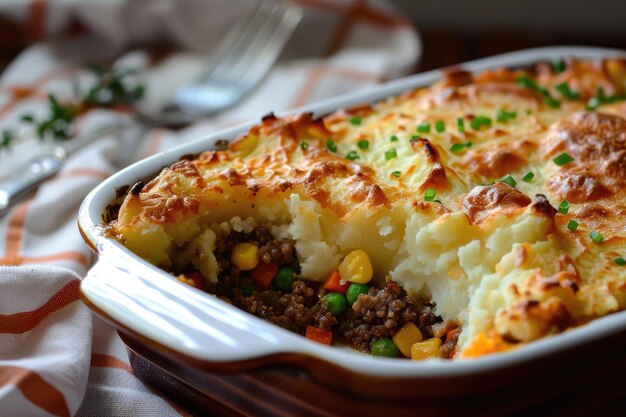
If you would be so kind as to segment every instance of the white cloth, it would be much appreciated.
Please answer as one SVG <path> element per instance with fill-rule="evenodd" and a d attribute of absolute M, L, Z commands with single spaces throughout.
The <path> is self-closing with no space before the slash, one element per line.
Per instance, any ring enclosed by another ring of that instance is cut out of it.
<path fill-rule="evenodd" d="M 240 122 L 367 86 L 408 72 L 415 66 L 421 50 L 417 33 L 383 1 L 343 0 L 298 0 L 305 15 L 277 65 L 254 92 L 234 108 L 179 131 L 156 128 L 142 135 L 130 130 L 122 137 L 105 137 L 71 156 L 60 174 L 41 185 L 38 190 L 0 219 L 0 302 L 0 416 L 48 416 L 52 415 L 119 416 L 177 415 L 184 412 L 153 392 L 134 376 L 124 346 L 112 328 L 92 315 L 79 299 L 78 283 L 94 259 L 76 229 L 76 212 L 85 194 L 102 180 L 130 162 Z M 156 106 L 181 84 L 200 74 L 210 52 L 253 0 L 111 0 L 5 1 L 0 6 L 0 15 L 21 22 L 33 36 L 43 38 L 19 55 L 0 76 L 0 130 L 9 129 L 20 133 L 20 138 L 11 151 L 0 151 L 0 181 L 38 151 L 41 146 L 19 119 L 22 114 L 46 115 L 46 95 L 53 91 L 61 100 L 71 94 L 73 79 L 87 86 L 91 80 L 83 64 L 115 58 L 116 65 L 138 67 L 147 86 L 146 106 Z M 82 132 L 127 115 L 96 108 L 76 122 Z M 185 50 L 159 58 L 136 45 L 159 45 L 168 42 Z"/>

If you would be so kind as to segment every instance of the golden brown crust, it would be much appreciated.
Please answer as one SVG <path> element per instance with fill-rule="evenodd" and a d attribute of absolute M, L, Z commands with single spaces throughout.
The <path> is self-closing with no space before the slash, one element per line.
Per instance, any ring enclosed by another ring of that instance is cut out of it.
<path fill-rule="evenodd" d="M 550 178 L 550 187 L 563 198 L 578 203 L 582 203 L 606 198 L 612 195 L 624 195 L 623 190 L 626 183 L 626 120 L 618 116 L 594 112 L 580 112 L 559 121 L 551 130 L 546 137 L 544 143 L 547 158 L 553 157 L 559 153 L 566 152 L 574 158 L 573 162 L 563 166 L 559 173 Z"/>
<path fill-rule="evenodd" d="M 531 199 L 516 189 L 502 182 L 498 182 L 492 185 L 475 187 L 463 200 L 463 211 L 467 216 L 471 223 L 479 223 L 488 217 L 491 213 L 504 214 L 512 214 L 527 206 L 531 203 Z"/>
<path fill-rule="evenodd" d="M 508 144 L 504 143 L 488 149 L 470 150 L 462 162 L 465 168 L 470 172 L 476 172 L 486 178 L 491 178 L 498 179 L 513 171 L 516 171 L 526 164 L 526 159 L 519 150 Z M 535 146 L 530 142 L 526 142 L 531 150 Z"/>
<path fill-rule="evenodd" d="M 619 103 L 606 105 L 606 111 L 584 111 L 585 102 L 601 88 L 605 96 L 623 93 L 626 80 L 626 61 L 620 59 L 592 62 L 569 59 L 563 72 L 555 73 L 550 65 L 538 64 L 531 70 L 501 68 L 473 75 L 459 68 L 445 70 L 443 80 L 430 88 L 418 89 L 375 105 L 366 104 L 339 111 L 322 118 L 314 118 L 310 113 L 283 119 L 269 113 L 257 126 L 230 143 L 228 151 L 207 151 L 195 159 L 185 158 L 164 171 L 161 180 L 148 183 L 140 194 L 152 222 L 173 219 L 168 210 L 193 210 L 193 203 L 171 198 L 184 185 L 220 192 L 224 187 L 246 187 L 252 196 L 264 190 L 271 194 L 299 191 L 342 217 L 359 206 L 375 209 L 412 204 L 428 189 L 434 189 L 446 208 L 465 210 L 472 221 L 478 221 L 488 206 L 504 212 L 529 204 L 527 199 L 500 185 L 484 190 L 485 196 L 472 194 L 464 200 L 463 195 L 481 183 L 490 182 L 511 174 L 517 179 L 519 190 L 529 195 L 544 194 L 548 200 L 545 207 L 556 206 L 562 199 L 581 206 L 580 223 L 613 234 L 621 233 L 624 227 L 615 212 L 625 197 L 626 183 L 626 122 L 620 113 L 625 107 Z M 580 96 L 579 100 L 562 100 L 558 109 L 546 106 L 539 91 L 519 85 L 515 80 L 521 76 L 533 77 L 553 98 L 563 98 L 555 85 L 564 82 Z M 558 168 L 551 159 L 563 152 L 570 154 L 575 160 Z M 477 129 L 470 127 L 472 120 L 487 113 L 492 123 Z M 497 121 L 494 114 L 504 108 L 516 114 L 511 120 Z M 521 183 L 520 176 L 536 170 L 537 178 L 527 185 Z M 450 146 L 469 142 L 473 144 L 464 152 L 450 152 Z M 430 124 L 430 132 L 414 135 L 416 125 L 423 122 Z M 603 212 L 583 209 L 592 202 L 607 208 Z M 445 122 L 445 132 L 434 132 L 435 121 Z M 464 132 L 456 130 L 458 117 L 465 120 Z M 352 161 L 344 157 L 351 150 L 359 158 Z M 387 160 L 386 152 L 397 151 L 397 157 Z M 354 117 L 373 122 L 351 124 Z M 365 140 L 370 146 L 362 150 L 356 145 Z M 558 230 L 564 230 L 565 222 L 557 218 Z M 163 204 L 162 214 L 151 207 Z M 398 135 L 398 142 L 390 142 L 391 135 Z M 329 142 L 340 148 L 335 151 L 329 148 Z M 585 247 L 590 244 L 583 239 L 578 239 Z M 305 149 L 299 146 L 304 142 L 309 146 Z"/>
<path fill-rule="evenodd" d="M 141 201 L 142 209 L 146 218 L 157 224 L 163 224 L 175 221 L 190 212 L 197 212 L 199 206 L 199 202 L 196 198 L 184 196 L 178 196 L 174 195 L 167 197 L 163 197 L 157 194 L 147 194 Z"/>

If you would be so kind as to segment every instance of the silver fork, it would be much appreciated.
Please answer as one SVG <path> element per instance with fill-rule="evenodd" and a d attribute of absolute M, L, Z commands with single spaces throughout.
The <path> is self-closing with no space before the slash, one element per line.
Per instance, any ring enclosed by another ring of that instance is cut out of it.
<path fill-rule="evenodd" d="M 257 8 L 248 16 L 240 22 L 228 33 L 211 59 L 212 65 L 202 78 L 177 90 L 171 102 L 164 107 L 158 116 L 149 118 L 161 125 L 185 125 L 201 117 L 216 113 L 235 104 L 256 87 L 271 69 L 302 17 L 302 10 L 297 6 L 281 0 L 262 0 Z"/>
<path fill-rule="evenodd" d="M 178 90 L 170 103 L 158 114 L 147 114 L 135 105 L 135 109 L 144 129 L 156 126 L 181 126 L 189 124 L 201 117 L 215 113 L 235 104 L 254 88 L 266 76 L 302 17 L 301 8 L 281 0 L 262 0 L 254 12 L 229 31 L 211 60 L 213 64 L 203 78 Z M 44 180 L 58 173 L 68 155 L 79 148 L 83 147 L 105 135 L 128 127 L 124 124 L 100 130 L 90 134 L 75 138 L 63 144 L 52 147 L 17 169 L 15 173 L 0 181 L 0 217 L 7 212 L 9 208 L 29 191 L 35 188 Z"/>

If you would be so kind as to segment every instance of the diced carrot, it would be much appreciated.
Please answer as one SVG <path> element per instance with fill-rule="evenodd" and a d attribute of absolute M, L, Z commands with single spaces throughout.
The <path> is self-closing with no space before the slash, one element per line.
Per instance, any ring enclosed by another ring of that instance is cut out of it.
<path fill-rule="evenodd" d="M 186 274 L 186 278 L 193 280 L 194 284 L 194 288 L 195 287 L 199 289 L 204 289 L 204 278 L 201 272 L 197 271 L 190 274 Z"/>
<path fill-rule="evenodd" d="M 307 326 L 305 335 L 308 339 L 327 345 L 331 345 L 332 341 L 332 337 L 333 335 L 331 331 L 322 329 L 312 326 Z"/>
<path fill-rule="evenodd" d="M 395 291 L 399 288 L 399 285 L 394 281 L 388 281 L 386 285 L 390 290 Z"/>
<path fill-rule="evenodd" d="M 263 289 L 268 289 L 274 277 L 279 269 L 279 266 L 275 264 L 269 263 L 260 262 L 251 272 L 251 276 L 253 280 L 257 286 Z"/>
<path fill-rule="evenodd" d="M 345 294 L 348 288 L 351 283 L 347 281 L 343 284 L 341 282 L 341 277 L 338 271 L 334 271 L 329 275 L 324 284 L 324 288 L 332 292 L 336 292 L 340 293 Z"/>

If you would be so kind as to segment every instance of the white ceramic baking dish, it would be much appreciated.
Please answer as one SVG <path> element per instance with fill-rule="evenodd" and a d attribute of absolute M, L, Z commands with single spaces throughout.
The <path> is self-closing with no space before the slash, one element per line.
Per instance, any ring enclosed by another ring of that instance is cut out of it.
<path fill-rule="evenodd" d="M 118 327 L 133 350 L 144 350 L 141 357 L 175 375 L 175 379 L 202 391 L 199 379 L 194 383 L 174 370 L 245 373 L 280 366 L 300 369 L 322 387 L 345 387 L 347 380 L 349 394 L 361 399 L 370 395 L 382 398 L 403 398 L 410 410 L 414 400 L 426 393 L 441 399 L 477 390 L 472 381 L 479 381 L 491 391 L 505 385 L 497 376 L 514 375 L 526 366 L 564 366 L 563 358 L 570 360 L 583 352 L 590 353 L 590 343 L 612 338 L 621 340 L 626 332 L 626 312 L 616 313 L 564 333 L 531 343 L 523 348 L 470 360 L 436 360 L 420 362 L 372 357 L 348 349 L 324 346 L 259 319 L 206 293 L 180 283 L 167 273 L 141 259 L 117 242 L 103 235 L 101 225 L 104 208 L 114 199 L 116 188 L 155 176 L 163 167 L 178 161 L 181 156 L 211 149 L 218 140 L 229 140 L 244 132 L 258 121 L 251 121 L 156 155 L 134 164 L 105 180 L 86 197 L 79 212 L 79 227 L 86 241 L 97 252 L 99 259 L 82 283 L 81 288 L 84 301 L 97 313 Z M 479 71 L 492 68 L 524 66 L 538 61 L 569 57 L 588 59 L 626 55 L 624 51 L 586 47 L 548 47 L 515 52 L 461 64 L 464 69 Z M 317 115 L 324 115 L 340 108 L 383 99 L 417 87 L 428 85 L 440 78 L 440 70 L 434 70 L 293 110 L 289 113 L 312 112 Z M 327 412 L 342 414 L 341 406 L 327 407 Z M 413 395 L 418 386 L 423 392 L 419 395 Z M 158 362 L 169 363 L 169 369 Z"/>

